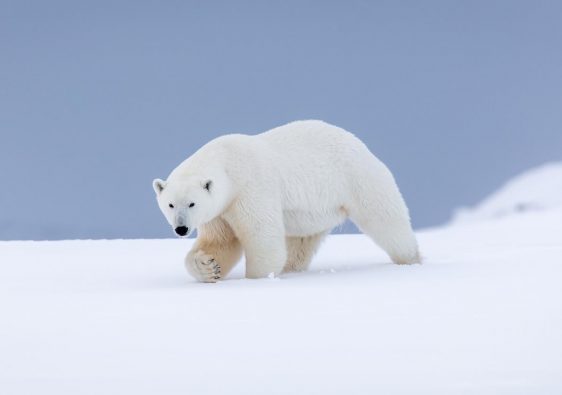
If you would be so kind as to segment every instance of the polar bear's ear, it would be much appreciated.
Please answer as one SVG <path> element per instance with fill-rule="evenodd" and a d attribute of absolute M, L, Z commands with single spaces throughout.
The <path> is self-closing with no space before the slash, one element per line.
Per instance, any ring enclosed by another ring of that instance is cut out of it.
<path fill-rule="evenodd" d="M 166 182 L 160 179 L 154 179 L 153 182 L 153 188 L 157 195 L 161 193 L 163 190 L 166 184 Z"/>
<path fill-rule="evenodd" d="M 203 188 L 209 192 L 211 191 L 212 184 L 212 180 L 203 180 L 201 184 Z"/>

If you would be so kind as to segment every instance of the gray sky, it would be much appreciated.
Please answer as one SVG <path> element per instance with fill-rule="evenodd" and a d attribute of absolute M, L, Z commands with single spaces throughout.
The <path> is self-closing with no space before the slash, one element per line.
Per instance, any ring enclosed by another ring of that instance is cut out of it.
<path fill-rule="evenodd" d="M 151 185 L 152 178 L 165 177 L 177 164 L 210 139 L 229 132 L 256 133 L 295 119 L 322 119 L 354 132 L 392 169 L 410 207 L 415 228 L 446 222 L 455 206 L 475 204 L 506 179 L 530 167 L 562 157 L 562 1 L 280 1 L 276 2 L 102 1 L 0 1 L 0 175 L 0 239 L 173 237 L 157 207 Z"/>

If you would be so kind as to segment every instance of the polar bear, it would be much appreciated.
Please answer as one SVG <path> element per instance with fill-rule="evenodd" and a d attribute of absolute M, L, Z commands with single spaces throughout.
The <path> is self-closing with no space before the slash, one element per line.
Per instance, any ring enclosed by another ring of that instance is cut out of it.
<path fill-rule="evenodd" d="M 417 242 L 411 227 L 408 209 L 390 171 L 361 141 L 352 134 L 340 128 L 321 121 L 310 120 L 293 122 L 254 136 L 238 134 L 222 136 L 206 144 L 172 171 L 167 180 L 155 179 L 153 185 L 160 209 L 178 236 L 187 238 L 196 228 L 199 235 L 185 261 L 188 272 L 201 282 L 215 282 L 225 277 L 245 253 L 247 278 L 260 278 L 287 272 L 306 270 L 321 242 L 330 231 L 348 218 L 386 252 L 395 264 L 408 264 L 420 262 Z"/>

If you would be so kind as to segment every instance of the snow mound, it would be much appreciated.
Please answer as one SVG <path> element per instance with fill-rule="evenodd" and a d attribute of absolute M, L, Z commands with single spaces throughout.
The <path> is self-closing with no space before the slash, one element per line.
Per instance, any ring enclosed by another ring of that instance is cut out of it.
<path fill-rule="evenodd" d="M 556 162 L 547 164 L 529 170 L 511 179 L 498 190 L 475 207 L 471 208 L 459 208 L 453 215 L 452 223 L 471 222 L 501 218 L 522 213 L 547 210 L 562 206 L 562 162 Z"/>

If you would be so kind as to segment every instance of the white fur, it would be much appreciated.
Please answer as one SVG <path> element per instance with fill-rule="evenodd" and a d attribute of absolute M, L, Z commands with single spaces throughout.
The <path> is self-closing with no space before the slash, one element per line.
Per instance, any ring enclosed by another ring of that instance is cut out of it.
<path fill-rule="evenodd" d="M 391 173 L 384 164 L 373 155 L 363 143 L 349 132 L 321 121 L 296 121 L 255 136 L 239 135 L 226 135 L 211 141 L 173 170 L 166 181 L 155 180 L 154 185 L 159 205 L 172 227 L 187 226 L 190 233 L 197 228 L 199 236 L 186 258 L 186 267 L 200 281 L 213 282 L 226 276 L 244 252 L 246 257 L 246 277 L 259 278 L 285 271 L 305 270 L 323 238 L 333 228 L 349 218 L 366 234 L 388 253 L 395 263 L 402 264 L 420 262 L 418 246 L 411 228 L 408 210 Z"/>

